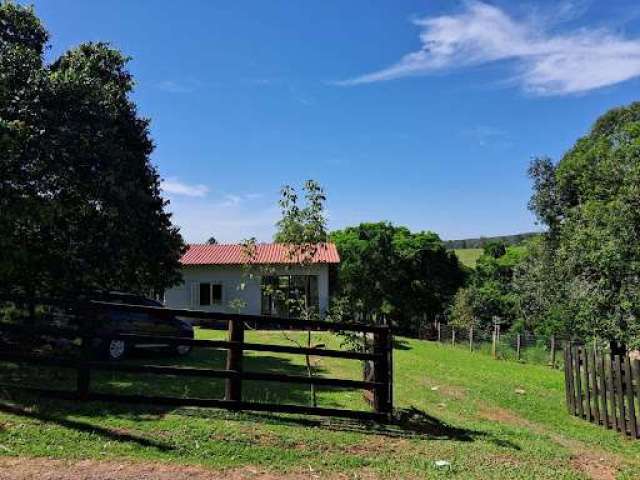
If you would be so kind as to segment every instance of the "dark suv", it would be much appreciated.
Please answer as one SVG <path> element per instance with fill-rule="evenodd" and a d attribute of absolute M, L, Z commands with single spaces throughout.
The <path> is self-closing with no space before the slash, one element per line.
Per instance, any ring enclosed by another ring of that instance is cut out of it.
<path fill-rule="evenodd" d="M 95 317 L 96 332 L 98 336 L 109 335 L 115 333 L 126 333 L 143 335 L 181 337 L 189 339 L 194 339 L 194 329 L 190 323 L 165 313 L 149 311 L 139 312 L 123 310 L 109 305 L 100 305 Z M 123 358 L 133 349 L 157 349 L 168 350 L 175 354 L 182 356 L 189 354 L 192 347 L 188 345 L 171 345 L 156 341 L 147 343 L 138 341 L 133 342 L 117 339 L 107 340 L 95 339 L 95 346 L 111 360 L 119 360 Z M 163 307 L 162 303 L 145 297 L 132 294 L 117 292 L 110 292 L 98 296 L 94 299 L 100 302 L 156 307 Z"/>

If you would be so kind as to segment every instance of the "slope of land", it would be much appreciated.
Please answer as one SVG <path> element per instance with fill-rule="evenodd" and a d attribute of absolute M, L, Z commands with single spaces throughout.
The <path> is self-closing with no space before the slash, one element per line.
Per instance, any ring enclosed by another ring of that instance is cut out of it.
<path fill-rule="evenodd" d="M 402 421 L 397 425 L 382 427 L 343 420 L 205 410 L 46 401 L 3 393 L 0 412 L 0 478 L 109 478 L 109 472 L 121 472 L 121 478 L 179 478 L 181 465 L 196 478 L 434 478 L 521 479 L 637 478 L 640 471 L 640 442 L 627 441 L 619 435 L 566 414 L 562 373 L 545 367 L 497 360 L 464 349 L 397 337 L 395 356 L 395 401 Z M 104 391 L 146 392 L 159 391 L 173 395 L 220 395 L 224 388 L 217 379 L 136 378 L 122 374 L 107 374 L 93 378 L 96 387 Z M 308 403 L 308 389 L 258 383 L 244 392 L 248 399 Z M 262 352 L 247 359 L 246 369 L 304 373 L 304 358 Z M 316 358 L 319 374 L 359 379 L 362 365 L 349 360 Z M 320 405 L 366 408 L 360 391 L 320 389 Z M 223 362 L 223 356 L 214 350 L 200 350 L 180 363 L 196 366 Z M 247 340 L 289 344 L 281 332 L 249 332 Z M 330 334 L 314 334 L 314 340 L 336 348 L 341 341 Z M 136 358 L 132 362 L 177 364 L 178 359 Z M 200 337 L 220 337 L 224 332 L 200 332 Z M 57 378 L 50 372 L 41 372 L 49 385 Z M 287 332 L 290 337 L 302 342 L 303 334 Z M 24 370 L 13 371 L 14 377 Z"/>
<path fill-rule="evenodd" d="M 460 262 L 462 264 L 467 267 L 471 268 L 475 268 L 477 260 L 483 254 L 483 249 L 479 248 L 467 248 L 463 249 L 455 249 L 454 251 Z"/>

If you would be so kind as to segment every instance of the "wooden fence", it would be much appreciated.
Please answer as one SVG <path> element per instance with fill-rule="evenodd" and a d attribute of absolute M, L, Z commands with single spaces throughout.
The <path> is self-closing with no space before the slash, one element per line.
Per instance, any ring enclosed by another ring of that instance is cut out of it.
<path fill-rule="evenodd" d="M 582 346 L 573 346 L 567 345 L 564 350 L 565 362 L 565 385 L 567 406 L 570 413 L 593 423 L 619 431 L 632 438 L 640 439 L 640 361 L 633 359 L 628 355 L 612 355 L 587 349 Z"/>
<path fill-rule="evenodd" d="M 392 337 L 388 326 L 291 319 L 119 304 L 104 302 L 89 302 L 72 308 L 82 310 L 80 328 L 58 327 L 36 327 L 4 323 L 0 323 L 0 332 L 31 336 L 46 335 L 63 338 L 81 339 L 80 354 L 72 357 L 43 356 L 9 351 L 0 351 L 0 361 L 13 363 L 77 369 L 77 389 L 66 391 L 23 387 L 19 385 L 1 385 L 5 388 L 27 390 L 46 396 L 74 400 L 89 400 L 181 406 L 215 407 L 228 409 L 346 417 L 369 420 L 384 421 L 389 419 L 393 406 L 391 389 Z M 95 371 L 103 371 L 225 379 L 225 395 L 223 399 L 211 398 L 170 397 L 159 395 L 131 395 L 93 392 L 91 388 L 91 379 Z M 107 341 L 118 339 L 133 343 L 158 343 L 174 346 L 190 346 L 197 348 L 226 349 L 226 369 L 218 369 L 132 364 L 134 363 L 99 361 L 91 350 L 95 338 Z M 243 399 L 242 388 L 245 381 L 259 381 L 328 386 L 332 387 L 363 389 L 373 391 L 373 411 L 367 411 L 287 404 L 279 404 L 247 401 Z M 228 324 L 228 340 L 200 340 L 175 337 L 116 333 L 108 335 L 96 333 L 93 320 L 98 311 L 104 308 L 133 313 L 147 312 L 159 316 L 177 316 L 193 319 L 194 324 L 203 327 L 219 327 L 221 321 Z M 329 357 L 373 362 L 373 380 L 355 380 L 264 372 L 244 371 L 243 362 L 244 351 L 257 351 Z M 372 335 L 374 339 L 373 351 L 361 352 L 245 342 L 244 335 L 246 323 L 261 324 L 301 330 L 326 331 L 349 331 Z"/>

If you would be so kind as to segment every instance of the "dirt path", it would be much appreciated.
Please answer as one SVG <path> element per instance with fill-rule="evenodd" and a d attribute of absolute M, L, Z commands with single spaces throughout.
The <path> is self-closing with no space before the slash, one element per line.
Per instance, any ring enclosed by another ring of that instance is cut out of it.
<path fill-rule="evenodd" d="M 620 460 L 614 455 L 588 446 L 578 441 L 570 439 L 549 431 L 543 426 L 523 418 L 508 410 L 497 407 L 484 406 L 478 413 L 482 418 L 519 427 L 524 427 L 538 434 L 549 436 L 553 441 L 571 452 L 571 465 L 573 469 L 579 471 L 593 480 L 615 480 L 619 469 Z"/>
<path fill-rule="evenodd" d="M 273 474 L 251 467 L 221 471 L 208 470 L 200 467 L 148 462 L 144 463 L 122 461 L 124 462 L 84 460 L 76 462 L 41 458 L 9 457 L 0 457 L 0 480 L 224 480 L 302 480 L 325 479 L 338 480 L 347 478 L 373 480 L 375 476 L 364 474 L 360 476 L 326 476 L 310 471 L 305 473 L 289 474 Z"/>

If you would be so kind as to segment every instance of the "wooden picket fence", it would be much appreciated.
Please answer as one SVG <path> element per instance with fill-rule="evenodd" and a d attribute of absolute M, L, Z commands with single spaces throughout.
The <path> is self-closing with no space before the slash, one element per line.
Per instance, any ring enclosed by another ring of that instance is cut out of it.
<path fill-rule="evenodd" d="M 628 355 L 613 355 L 588 349 L 582 346 L 568 345 L 564 349 L 565 363 L 565 385 L 567 406 L 570 413 L 591 422 L 620 432 L 632 438 L 640 439 L 640 361 L 633 359 Z"/>

